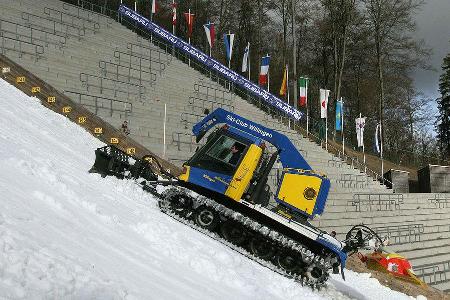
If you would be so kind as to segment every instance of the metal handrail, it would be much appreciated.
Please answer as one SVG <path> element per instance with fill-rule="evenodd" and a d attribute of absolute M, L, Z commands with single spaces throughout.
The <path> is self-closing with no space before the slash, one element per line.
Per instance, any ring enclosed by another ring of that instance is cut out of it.
<path fill-rule="evenodd" d="M 67 36 L 71 36 L 78 37 L 79 41 L 84 35 L 85 37 L 85 30 L 77 26 L 73 26 L 70 24 L 64 23 L 57 20 L 52 19 L 33 14 L 26 12 L 22 12 L 22 19 L 30 23 L 31 23 L 30 17 L 46 20 L 48 22 L 53 24 L 53 32 L 59 32 L 63 33 Z M 57 31 L 56 26 L 58 24 L 62 26 L 60 27 L 65 27 L 66 31 L 65 32 L 61 31 Z M 77 32 L 77 34 L 68 33 L 70 29 L 75 29 Z M 38 26 L 41 27 L 43 26 Z M 46 28 L 48 27 L 43 27 Z"/>
<path fill-rule="evenodd" d="M 139 84 L 131 83 L 110 78 L 84 73 L 80 73 L 80 80 L 82 85 L 86 86 L 88 92 L 90 86 L 96 87 L 100 89 L 100 94 L 103 94 L 103 90 L 109 90 L 114 92 L 114 97 L 117 97 L 117 93 L 122 93 L 127 95 L 127 98 L 130 98 L 130 94 L 139 96 L 139 99 L 142 99 L 142 95 L 146 92 L 146 87 Z M 117 84 L 135 87 L 132 90 L 128 87 L 124 90 L 117 87 Z M 114 83 L 114 87 L 105 87 L 103 83 L 105 81 Z M 89 78 L 93 78 L 99 82 L 99 86 L 89 82 Z"/>
<path fill-rule="evenodd" d="M 450 260 L 431 264 L 426 264 L 419 266 L 414 266 L 414 270 L 418 277 L 421 277 L 422 281 L 426 283 L 431 285 L 435 285 L 440 283 L 450 281 L 447 278 L 447 274 L 450 270 Z"/>
<path fill-rule="evenodd" d="M 383 235 L 387 234 L 389 238 L 389 245 L 402 244 L 402 238 L 407 237 L 407 243 L 417 242 L 421 241 L 421 234 L 424 233 L 424 224 L 420 223 L 412 224 L 393 225 L 374 227 L 373 228 L 379 235 Z M 391 240 L 394 239 L 394 241 Z"/>
<path fill-rule="evenodd" d="M 141 84 L 144 82 L 149 83 L 147 84 L 152 85 L 155 80 L 156 82 L 156 74 L 152 72 L 148 71 L 145 71 L 141 69 L 136 69 L 128 66 L 122 65 L 116 63 L 103 61 L 99 61 L 99 67 L 104 76 L 105 76 L 109 73 L 111 73 L 116 76 L 116 79 L 119 80 L 119 76 L 123 77 L 128 78 L 128 82 L 131 82 L 131 79 L 135 79 L 139 81 L 139 84 L 143 85 Z M 137 77 L 131 76 L 131 70 L 139 72 L 139 78 Z M 119 73 L 119 69 L 121 69 L 123 68 L 128 71 L 128 75 L 126 75 Z M 142 73 L 149 74 L 150 78 L 150 80 L 143 79 L 142 77 Z M 116 69 L 115 73 L 107 70 L 107 66 L 111 66 Z"/>
<path fill-rule="evenodd" d="M 77 20 L 77 19 L 81 21 L 82 21 L 82 28 L 91 30 L 95 33 L 99 31 L 100 25 L 98 22 L 88 19 L 69 13 L 63 12 L 59 10 L 49 7 L 44 7 L 44 14 L 52 18 L 51 16 L 51 12 L 53 12 L 59 15 L 59 17 L 58 21 L 62 22 L 63 23 L 68 23 L 64 21 L 64 16 L 67 16 L 71 18 L 71 23 L 69 23 L 73 26 L 78 26 L 79 24 L 74 22 Z M 88 28 L 90 27 L 86 26 L 85 22 L 91 23 L 93 26 L 93 28 Z"/>
<path fill-rule="evenodd" d="M 181 144 L 184 144 L 189 145 L 190 152 L 192 152 L 194 147 L 195 148 L 199 146 L 202 146 L 203 144 L 202 142 L 198 143 L 192 141 L 192 136 L 190 133 L 180 132 L 172 132 L 172 141 L 177 147 L 179 152 L 180 150 L 181 152 Z M 190 140 L 189 142 L 180 140 L 180 136 L 187 136 L 191 139 Z M 177 138 L 174 137 L 177 136 Z"/>
<path fill-rule="evenodd" d="M 207 99 L 191 96 L 190 96 L 188 100 L 188 105 L 196 107 L 201 107 L 204 109 L 208 109 L 212 111 L 213 110 L 220 107 L 221 108 L 225 108 L 228 110 L 234 111 L 234 105 L 230 104 L 223 103 Z M 202 102 L 202 106 L 195 106 L 194 103 L 198 101 L 200 101 Z M 212 104 L 210 106 L 206 107 L 206 103 Z"/>
<path fill-rule="evenodd" d="M 73 8 L 76 9 L 77 13 L 77 14 L 80 18 L 81 16 L 80 12 L 86 12 L 88 13 L 88 17 L 89 19 L 89 14 L 93 14 L 93 15 L 97 16 L 97 22 L 100 23 L 100 18 L 102 18 L 105 20 L 108 27 L 113 23 L 113 20 L 103 14 L 98 13 L 93 11 L 87 10 L 80 7 L 79 6 L 64 2 L 63 3 L 63 9 L 65 10 L 69 10 L 69 8 Z"/>
<path fill-rule="evenodd" d="M 372 206 L 378 207 L 377 211 L 386 211 L 394 209 L 399 209 L 401 204 L 404 204 L 404 194 L 376 193 L 354 193 L 353 196 L 353 200 L 350 201 L 350 205 L 355 207 L 356 211 L 360 212 L 362 204 L 366 204 L 368 211 L 372 211 Z"/>
<path fill-rule="evenodd" d="M 66 94 L 73 94 L 78 96 L 78 101 L 81 105 L 91 107 L 95 107 L 95 114 L 98 115 L 99 108 L 100 109 L 107 109 L 110 111 L 110 115 L 112 118 L 114 110 L 115 111 L 129 113 L 133 112 L 133 104 L 130 102 L 118 100 L 100 96 L 82 93 L 76 91 L 64 90 L 63 93 Z M 82 98 L 82 96 L 90 98 L 93 98 L 94 102 L 94 105 L 89 104 L 87 103 L 83 103 Z M 99 106 L 99 100 L 105 100 L 109 103 L 109 107 Z M 123 109 L 115 109 L 113 106 L 114 103 L 118 103 L 122 105 L 123 105 Z"/>
<path fill-rule="evenodd" d="M 173 57 L 170 52 L 169 54 L 167 51 L 161 50 L 157 48 L 148 46 L 142 44 L 138 44 L 132 43 L 129 42 L 127 45 L 127 49 L 129 49 L 130 53 L 138 53 L 140 52 L 135 52 L 133 49 L 137 47 L 141 49 L 144 49 L 150 51 L 149 56 L 151 56 L 152 52 L 157 52 L 159 58 L 162 62 L 161 55 L 162 54 L 166 55 L 167 63 L 169 63 L 172 59 Z"/>
<path fill-rule="evenodd" d="M 121 61 L 129 61 L 130 67 L 133 65 L 138 66 L 141 70 L 143 66 L 143 61 L 147 61 L 149 62 L 148 67 L 151 71 L 152 69 L 152 62 L 158 64 L 159 66 L 159 70 L 160 74 L 165 68 L 166 67 L 164 63 L 160 60 L 144 57 L 141 55 L 134 54 L 125 52 L 119 50 L 115 50 L 114 53 L 114 58 L 118 59 L 119 63 L 119 65 Z M 132 58 L 136 58 L 139 62 L 139 64 L 132 64 Z M 122 56 L 129 56 L 129 60 L 124 59 L 124 60 L 121 59 Z"/>
<path fill-rule="evenodd" d="M 5 37 L 3 32 L 1 31 L 0 30 L 0 34 L 1 42 L 0 47 L 2 50 L 2 54 L 5 54 L 6 50 L 14 51 L 19 53 L 19 57 L 22 57 L 23 54 L 27 54 L 35 57 L 35 60 L 38 61 L 38 60 L 44 52 L 44 47 L 41 45 L 36 44 L 16 39 L 15 38 Z M 22 49 L 22 45 L 30 45 L 32 46 L 34 51 L 30 52 L 26 52 L 28 51 Z M 9 40 L 13 41 L 14 44 L 12 48 L 7 46 L 5 40 Z M 18 49 L 16 48 L 16 44 L 18 44 Z"/>
<path fill-rule="evenodd" d="M 66 37 L 61 35 L 56 34 L 42 29 L 36 28 L 32 26 L 28 26 L 14 22 L 6 20 L 0 18 L 0 30 L 12 33 L 19 36 L 19 28 L 27 30 L 29 30 L 29 36 L 31 44 L 32 42 L 33 44 L 35 40 L 45 43 L 45 46 L 48 46 L 48 44 L 54 44 L 55 46 L 59 46 L 60 49 L 65 46 L 66 42 Z M 42 39 L 38 38 L 33 35 L 33 31 L 40 33 L 44 33 L 46 38 L 47 39 Z M 10 26 L 5 26 L 2 24 L 9 24 L 14 25 L 11 27 L 14 27 L 15 31 L 10 31 L 5 29 L 4 27 L 8 27 Z M 58 41 L 51 41 L 48 39 L 48 35 L 53 35 L 58 38 Z M 25 35 L 21 34 L 20 35 L 24 36 Z"/>

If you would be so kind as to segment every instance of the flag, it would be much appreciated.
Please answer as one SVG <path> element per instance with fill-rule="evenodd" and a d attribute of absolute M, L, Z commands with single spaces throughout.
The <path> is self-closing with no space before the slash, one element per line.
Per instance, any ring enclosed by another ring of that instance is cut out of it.
<path fill-rule="evenodd" d="M 156 0 L 152 0 L 152 4 L 151 13 L 154 14 L 156 13 L 157 9 Z"/>
<path fill-rule="evenodd" d="M 194 14 L 191 14 L 189 9 L 189 11 L 188 13 L 184 13 L 187 23 L 188 29 L 188 37 L 190 37 L 192 36 L 193 26 L 194 18 Z"/>
<path fill-rule="evenodd" d="M 283 96 L 286 94 L 287 86 L 287 78 L 288 66 L 286 65 L 284 72 L 282 84 L 280 90 L 280 95 Z"/>
<path fill-rule="evenodd" d="M 242 72 L 247 72 L 248 66 L 249 49 L 250 44 L 249 41 L 244 51 L 244 54 L 242 64 Z"/>
<path fill-rule="evenodd" d="M 308 78 L 302 77 L 300 77 L 298 81 L 299 87 L 299 106 L 306 106 L 307 104 L 307 90 Z"/>
<path fill-rule="evenodd" d="M 327 111 L 329 92 L 330 92 L 329 90 L 321 89 L 320 90 L 320 98 L 321 114 L 321 118 L 327 118 Z"/>
<path fill-rule="evenodd" d="M 172 25 L 176 25 L 177 21 L 177 5 L 173 0 L 172 7 Z"/>
<path fill-rule="evenodd" d="M 226 50 L 227 60 L 229 63 L 231 60 L 233 47 L 234 39 L 234 34 L 230 34 L 230 33 L 228 34 L 224 34 L 224 42 Z"/>
<path fill-rule="evenodd" d="M 343 102 L 341 97 L 341 101 L 336 101 L 336 123 L 335 127 L 336 131 L 342 131 L 343 129 L 342 123 L 343 113 Z"/>
<path fill-rule="evenodd" d="M 259 84 L 262 85 L 266 85 L 268 80 L 268 75 L 270 60 L 270 56 L 264 56 L 266 57 L 262 57 L 261 66 L 259 77 Z"/>
<path fill-rule="evenodd" d="M 215 38 L 215 30 L 214 23 L 210 23 L 203 25 L 204 27 L 205 32 L 211 49 L 212 47 L 213 49 Z"/>
<path fill-rule="evenodd" d="M 381 146 L 380 142 L 381 140 L 380 136 L 381 132 L 381 125 L 379 122 L 376 127 L 375 133 L 375 137 L 374 150 L 377 154 L 380 154 L 381 152 Z"/>
<path fill-rule="evenodd" d="M 365 122 L 366 118 L 360 117 L 355 119 L 356 126 L 356 130 L 358 147 L 363 147 L 364 143 L 363 135 L 364 133 Z"/>

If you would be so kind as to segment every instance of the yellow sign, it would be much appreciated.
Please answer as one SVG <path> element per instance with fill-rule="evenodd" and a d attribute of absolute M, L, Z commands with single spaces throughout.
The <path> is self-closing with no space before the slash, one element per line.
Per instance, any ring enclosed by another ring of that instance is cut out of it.
<path fill-rule="evenodd" d="M 40 91 L 40 87 L 32 87 L 31 92 L 34 93 L 39 93 Z"/>
<path fill-rule="evenodd" d="M 62 110 L 63 112 L 64 113 L 70 113 L 72 110 L 73 109 L 69 106 L 65 106 L 65 108 L 64 106 Z"/>
<path fill-rule="evenodd" d="M 16 77 L 16 82 L 19 83 L 24 83 L 26 80 L 27 79 L 23 76 L 19 76 L 21 77 Z"/>
<path fill-rule="evenodd" d="M 132 155 L 136 153 L 136 149 L 133 147 L 129 148 L 127 148 L 126 151 L 127 154 Z"/>
<path fill-rule="evenodd" d="M 84 124 L 86 122 L 87 118 L 88 117 L 83 116 L 79 116 L 81 117 L 78 117 L 78 123 L 80 124 Z"/>
<path fill-rule="evenodd" d="M 10 72 L 10 67 L 3 67 L 2 69 L 2 73 L 5 74 Z"/>
<path fill-rule="evenodd" d="M 110 140 L 110 143 L 113 144 L 118 144 L 119 143 L 119 139 L 114 137 L 113 136 Z"/>
<path fill-rule="evenodd" d="M 94 133 L 97 134 L 102 134 L 103 132 L 103 128 L 101 127 L 97 127 L 94 129 Z"/>
<path fill-rule="evenodd" d="M 55 103 L 56 101 L 56 97 L 52 96 L 50 96 L 47 98 L 47 102 L 50 103 Z"/>

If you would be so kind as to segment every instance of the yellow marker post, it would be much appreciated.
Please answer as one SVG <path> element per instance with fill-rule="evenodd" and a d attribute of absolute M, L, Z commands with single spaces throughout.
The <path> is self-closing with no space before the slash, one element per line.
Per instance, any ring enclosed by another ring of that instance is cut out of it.
<path fill-rule="evenodd" d="M 87 117 L 83 116 L 79 116 L 78 118 L 78 122 L 79 124 L 83 124 L 86 123 L 87 119 Z"/>
<path fill-rule="evenodd" d="M 118 144 L 119 143 L 119 139 L 114 137 L 113 136 L 110 140 L 110 143 L 113 144 Z"/>
<path fill-rule="evenodd" d="M 40 93 L 40 87 L 36 86 L 37 87 L 32 87 L 31 92 L 34 93 Z"/>
<path fill-rule="evenodd" d="M 52 96 L 50 96 L 47 98 L 47 102 L 50 103 L 55 103 L 56 101 L 56 97 Z"/>
<path fill-rule="evenodd" d="M 68 106 L 64 106 L 66 107 L 63 107 L 62 112 L 63 110 L 63 113 L 67 114 L 71 112 L 72 111 L 72 107 Z"/>
<path fill-rule="evenodd" d="M 26 80 L 25 76 L 18 76 L 20 77 L 16 77 L 16 83 L 24 83 Z"/>
<path fill-rule="evenodd" d="M 128 148 L 126 149 L 126 153 L 130 155 L 134 155 L 136 153 L 136 149 L 133 147 Z"/>
<path fill-rule="evenodd" d="M 101 127 L 98 127 L 94 128 L 94 133 L 97 134 L 102 134 L 103 132 L 103 128 Z"/>

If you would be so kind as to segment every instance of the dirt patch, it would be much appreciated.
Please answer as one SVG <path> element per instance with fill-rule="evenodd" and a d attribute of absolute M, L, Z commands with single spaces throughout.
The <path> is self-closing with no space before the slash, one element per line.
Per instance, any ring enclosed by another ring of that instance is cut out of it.
<path fill-rule="evenodd" d="M 423 287 L 398 279 L 391 275 L 383 272 L 373 270 L 369 270 L 361 260 L 355 254 L 348 258 L 346 268 L 359 273 L 371 273 L 373 278 L 378 279 L 381 284 L 390 288 L 390 289 L 398 291 L 410 296 L 416 297 L 420 295 L 426 296 L 428 300 L 450 300 L 450 295 L 442 292 L 430 286 L 426 287 Z"/>

